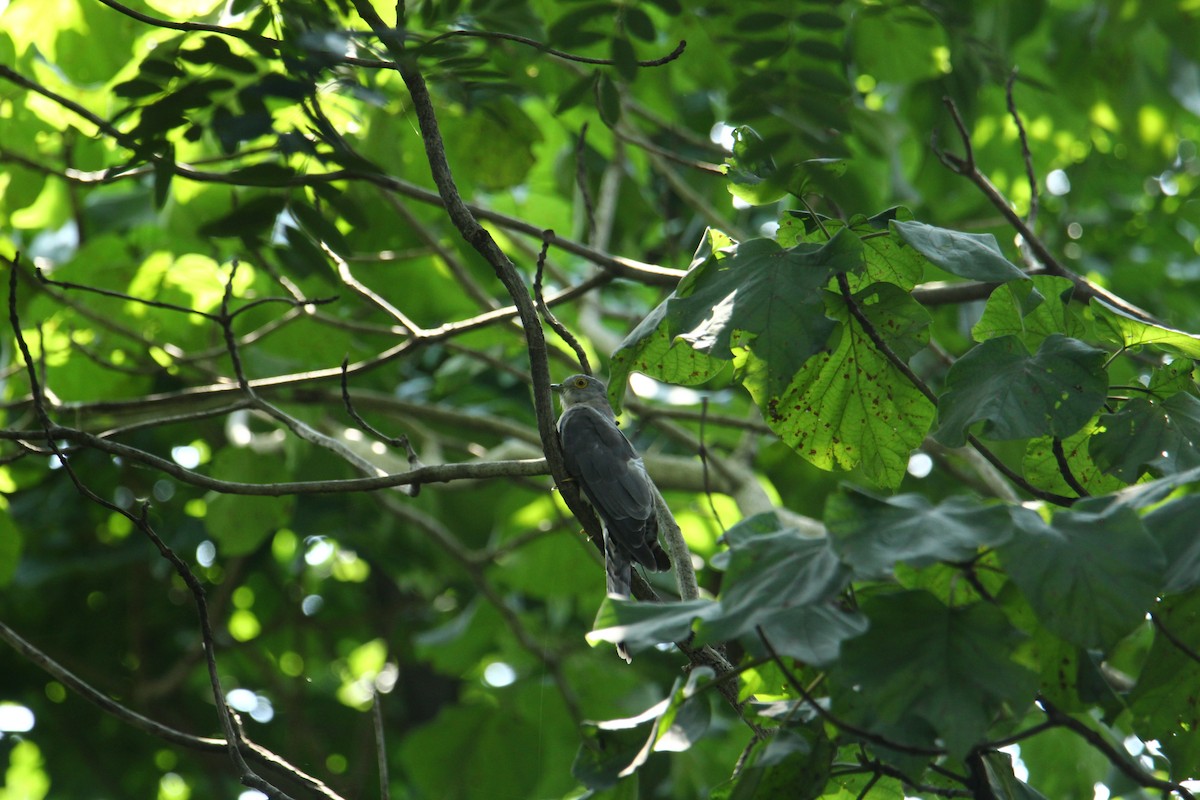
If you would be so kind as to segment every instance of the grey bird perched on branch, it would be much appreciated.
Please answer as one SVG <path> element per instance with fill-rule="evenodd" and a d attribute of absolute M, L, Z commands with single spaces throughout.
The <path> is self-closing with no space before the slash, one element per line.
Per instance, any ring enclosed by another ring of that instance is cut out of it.
<path fill-rule="evenodd" d="M 577 373 L 551 388 L 559 394 L 563 411 L 557 423 L 567 471 L 577 482 L 602 521 L 608 596 L 623 599 L 630 597 L 633 564 L 637 563 L 652 571 L 665 571 L 671 568 L 670 559 L 659 544 L 654 488 L 638 453 L 617 426 L 615 415 L 607 399 L 605 383 L 589 376 Z M 628 661 L 628 653 L 619 645 L 618 652 Z"/>

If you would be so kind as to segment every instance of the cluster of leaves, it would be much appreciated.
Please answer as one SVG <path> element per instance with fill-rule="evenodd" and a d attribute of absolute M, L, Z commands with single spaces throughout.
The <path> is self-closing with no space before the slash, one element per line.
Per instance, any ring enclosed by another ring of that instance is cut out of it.
<path fill-rule="evenodd" d="M 541 445 L 529 400 L 531 351 L 493 269 L 454 230 L 429 182 L 429 135 L 372 15 L 391 3 L 131 0 L 10 0 L 0 16 L 0 254 L 15 272 L 14 335 L 5 349 L 0 493 L 0 709 L 28 708 L 34 728 L 0 734 L 1 796 L 235 796 L 242 773 L 209 735 L 223 736 L 215 700 L 243 712 L 248 737 L 305 768 L 253 763 L 292 797 L 369 796 L 387 766 L 392 797 L 676 796 L 1092 798 L 1096 782 L 1127 798 L 1199 775 L 1200 553 L 1191 519 L 1200 477 L 1196 268 L 1200 17 L 1168 3 L 985 0 L 974 4 L 743 0 L 409 2 L 403 26 L 406 63 L 428 79 L 457 187 L 530 282 L 545 240 L 547 299 L 609 375 L 615 404 L 633 371 L 706 392 L 708 412 L 655 401 L 632 432 L 696 554 L 703 600 L 602 604 L 603 568 L 530 463 Z M 1018 268 L 1004 211 L 937 155 L 954 129 L 997 191 L 1040 218 L 1038 241 L 1061 262 Z M 204 585 L 225 697 L 214 697 L 187 584 L 142 533 L 152 528 Z M 409 497 L 341 482 L 409 470 L 398 432 L 447 480 Z M 731 668 L 678 670 L 699 644 L 723 648 Z M 630 670 L 596 643 L 623 640 L 638 654 Z M 1056 180 L 1040 198 L 1025 173 L 1029 164 Z M 578 370 L 565 346 L 548 353 L 559 375 Z M 451 470 L 472 461 L 496 470 L 486 481 Z M 927 478 L 909 471 L 914 449 L 933 458 Z M 170 726 L 165 745 L 140 726 L 146 717 Z"/>

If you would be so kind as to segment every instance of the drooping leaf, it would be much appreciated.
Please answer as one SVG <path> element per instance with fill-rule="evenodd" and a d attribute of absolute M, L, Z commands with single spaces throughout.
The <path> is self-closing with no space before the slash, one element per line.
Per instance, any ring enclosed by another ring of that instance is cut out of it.
<path fill-rule="evenodd" d="M 893 566 L 900 561 L 918 567 L 940 560 L 964 561 L 974 557 L 981 546 L 996 546 L 1008 540 L 1012 532 L 1007 510 L 1000 506 L 986 506 L 969 497 L 952 497 L 935 506 L 929 499 L 921 495 L 911 494 L 882 498 L 853 487 L 844 486 L 826 500 L 825 520 L 833 547 L 843 561 L 851 567 L 859 578 L 874 579 L 890 576 Z"/>
<path fill-rule="evenodd" d="M 1053 333 L 1032 356 L 1016 336 L 1005 336 L 988 340 L 976 346 L 951 367 L 939 402 L 937 439 L 950 447 L 965 445 L 967 428 L 974 422 L 983 421 L 982 436 L 998 440 L 1019 439 L 1050 434 L 1061 438 L 1073 434 L 1086 424 L 1104 401 L 1109 386 L 1105 367 L 1106 353 L 1069 337 Z"/>
<path fill-rule="evenodd" d="M 1160 589 L 1165 561 L 1162 549 L 1130 507 L 1118 505 L 1102 512 L 1069 510 L 1058 512 L 1049 524 L 1031 510 L 1016 508 L 1011 511 L 1018 533 L 998 550 L 1005 567 L 1034 610 L 1042 624 L 1065 639 L 1082 647 L 1110 647 L 1142 621 Z"/>
<path fill-rule="evenodd" d="M 779 436 L 801 456 L 821 469 L 850 469 L 860 465 L 868 478 L 883 487 L 896 487 L 904 477 L 912 450 L 919 446 L 934 420 L 935 408 L 919 389 L 878 349 L 858 319 L 851 316 L 843 298 L 830 296 L 827 313 L 842 323 L 832 341 L 832 349 L 809 358 L 780 397 L 772 395 L 757 374 L 771 368 L 748 358 L 743 380 L 763 410 L 766 421 Z M 927 340 L 928 314 L 907 293 L 890 284 L 877 283 L 855 295 L 854 300 L 880 336 L 900 359 L 913 355 Z"/>
<path fill-rule="evenodd" d="M 894 221 L 891 226 L 905 242 L 923 255 L 933 264 L 950 273 L 969 279 L 992 282 L 1004 282 L 1028 278 L 1025 274 L 1003 256 L 993 236 L 989 234 L 970 234 L 937 227 L 915 221 Z"/>
<path fill-rule="evenodd" d="M 844 691 L 834 694 L 834 714 L 852 713 L 858 723 L 902 743 L 928 747 L 931 741 L 920 734 L 924 730 L 941 738 L 951 753 L 961 756 L 984 738 L 994 714 L 1006 705 L 1018 710 L 1033 700 L 1036 676 L 1012 660 L 1020 635 L 1000 609 L 983 602 L 960 608 L 949 608 L 924 591 L 905 591 L 873 596 L 861 605 L 871 624 L 868 632 L 843 644 L 843 656 L 830 675 Z M 839 696 L 854 704 L 844 712 L 837 704 Z"/>
<path fill-rule="evenodd" d="M 1098 322 L 1100 330 L 1108 334 L 1111 339 L 1125 347 L 1134 347 L 1148 345 L 1163 347 L 1176 351 L 1194 359 L 1200 359 L 1200 336 L 1182 331 L 1136 319 L 1094 297 L 1089 305 Z"/>
<path fill-rule="evenodd" d="M 1102 470 L 1128 483 L 1135 482 L 1147 469 L 1159 475 L 1173 474 L 1200 466 L 1200 399 L 1186 392 L 1180 392 L 1158 402 L 1142 397 L 1130 399 L 1117 413 L 1101 415 L 1097 424 L 1103 429 L 1092 437 L 1089 447 L 1091 457 Z"/>

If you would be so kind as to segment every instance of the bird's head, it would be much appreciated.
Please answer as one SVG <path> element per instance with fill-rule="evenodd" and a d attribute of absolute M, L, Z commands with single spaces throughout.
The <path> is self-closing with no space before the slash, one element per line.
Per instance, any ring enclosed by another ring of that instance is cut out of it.
<path fill-rule="evenodd" d="M 605 383 L 591 376 L 580 374 L 576 374 L 567 378 L 561 383 L 551 385 L 552 390 L 560 396 L 561 404 L 564 410 L 577 405 L 587 405 L 602 409 L 610 409 Z"/>

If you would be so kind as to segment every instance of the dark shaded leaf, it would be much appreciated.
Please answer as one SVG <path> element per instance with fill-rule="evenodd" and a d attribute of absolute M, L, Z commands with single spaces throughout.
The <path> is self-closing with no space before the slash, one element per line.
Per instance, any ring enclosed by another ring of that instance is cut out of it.
<path fill-rule="evenodd" d="M 1128 483 L 1135 482 L 1147 469 L 1160 476 L 1178 473 L 1200 466 L 1200 400 L 1184 391 L 1160 401 L 1137 397 L 1125 403 L 1117 413 L 1100 415 L 1098 423 L 1102 430 L 1091 438 L 1090 453 L 1100 469 Z"/>
<path fill-rule="evenodd" d="M 1021 508 L 1011 509 L 1017 535 L 997 549 L 1007 570 L 1034 610 L 1042 624 L 1066 640 L 1085 648 L 1109 648 L 1143 621 L 1161 587 L 1166 562 L 1162 549 L 1133 510 L 1120 505 L 1103 512 L 1059 511 L 1048 525 L 1037 513 Z"/>
<path fill-rule="evenodd" d="M 1020 635 L 1000 609 L 983 602 L 960 608 L 948 608 L 924 591 L 906 591 L 869 597 L 860 607 L 870 620 L 868 632 L 843 644 L 843 657 L 830 674 L 843 688 L 855 687 L 851 695 L 835 695 L 834 713 L 852 713 L 857 722 L 902 743 L 926 747 L 931 742 L 920 733 L 922 729 L 941 737 L 950 753 L 961 756 L 984 739 L 994 714 L 1007 705 L 1018 711 L 1033 701 L 1037 677 L 1012 660 Z M 853 697 L 854 708 L 842 710 L 837 705 L 838 696 Z"/>
<path fill-rule="evenodd" d="M 982 436 L 999 440 L 1021 439 L 1050 434 L 1061 438 L 1073 434 L 1089 421 L 1105 400 L 1108 384 L 1105 368 L 1107 353 L 1060 334 L 1054 334 L 1045 339 L 1035 355 L 1030 355 L 1017 336 L 1002 336 L 979 344 L 956 362 L 950 369 L 939 401 L 937 439 L 948 446 L 955 447 L 965 444 L 968 426 L 983 420 Z"/>
<path fill-rule="evenodd" d="M 910 494 L 881 498 L 850 486 L 843 486 L 839 492 L 830 496 L 826 502 L 825 518 L 833 548 L 858 577 L 872 579 L 890 576 L 893 566 L 900 561 L 918 567 L 940 561 L 966 561 L 976 556 L 980 547 L 1000 545 L 1012 537 L 1012 528 L 1007 509 L 1001 506 L 986 506 L 969 497 L 952 497 L 935 506 L 925 496 Z"/>

